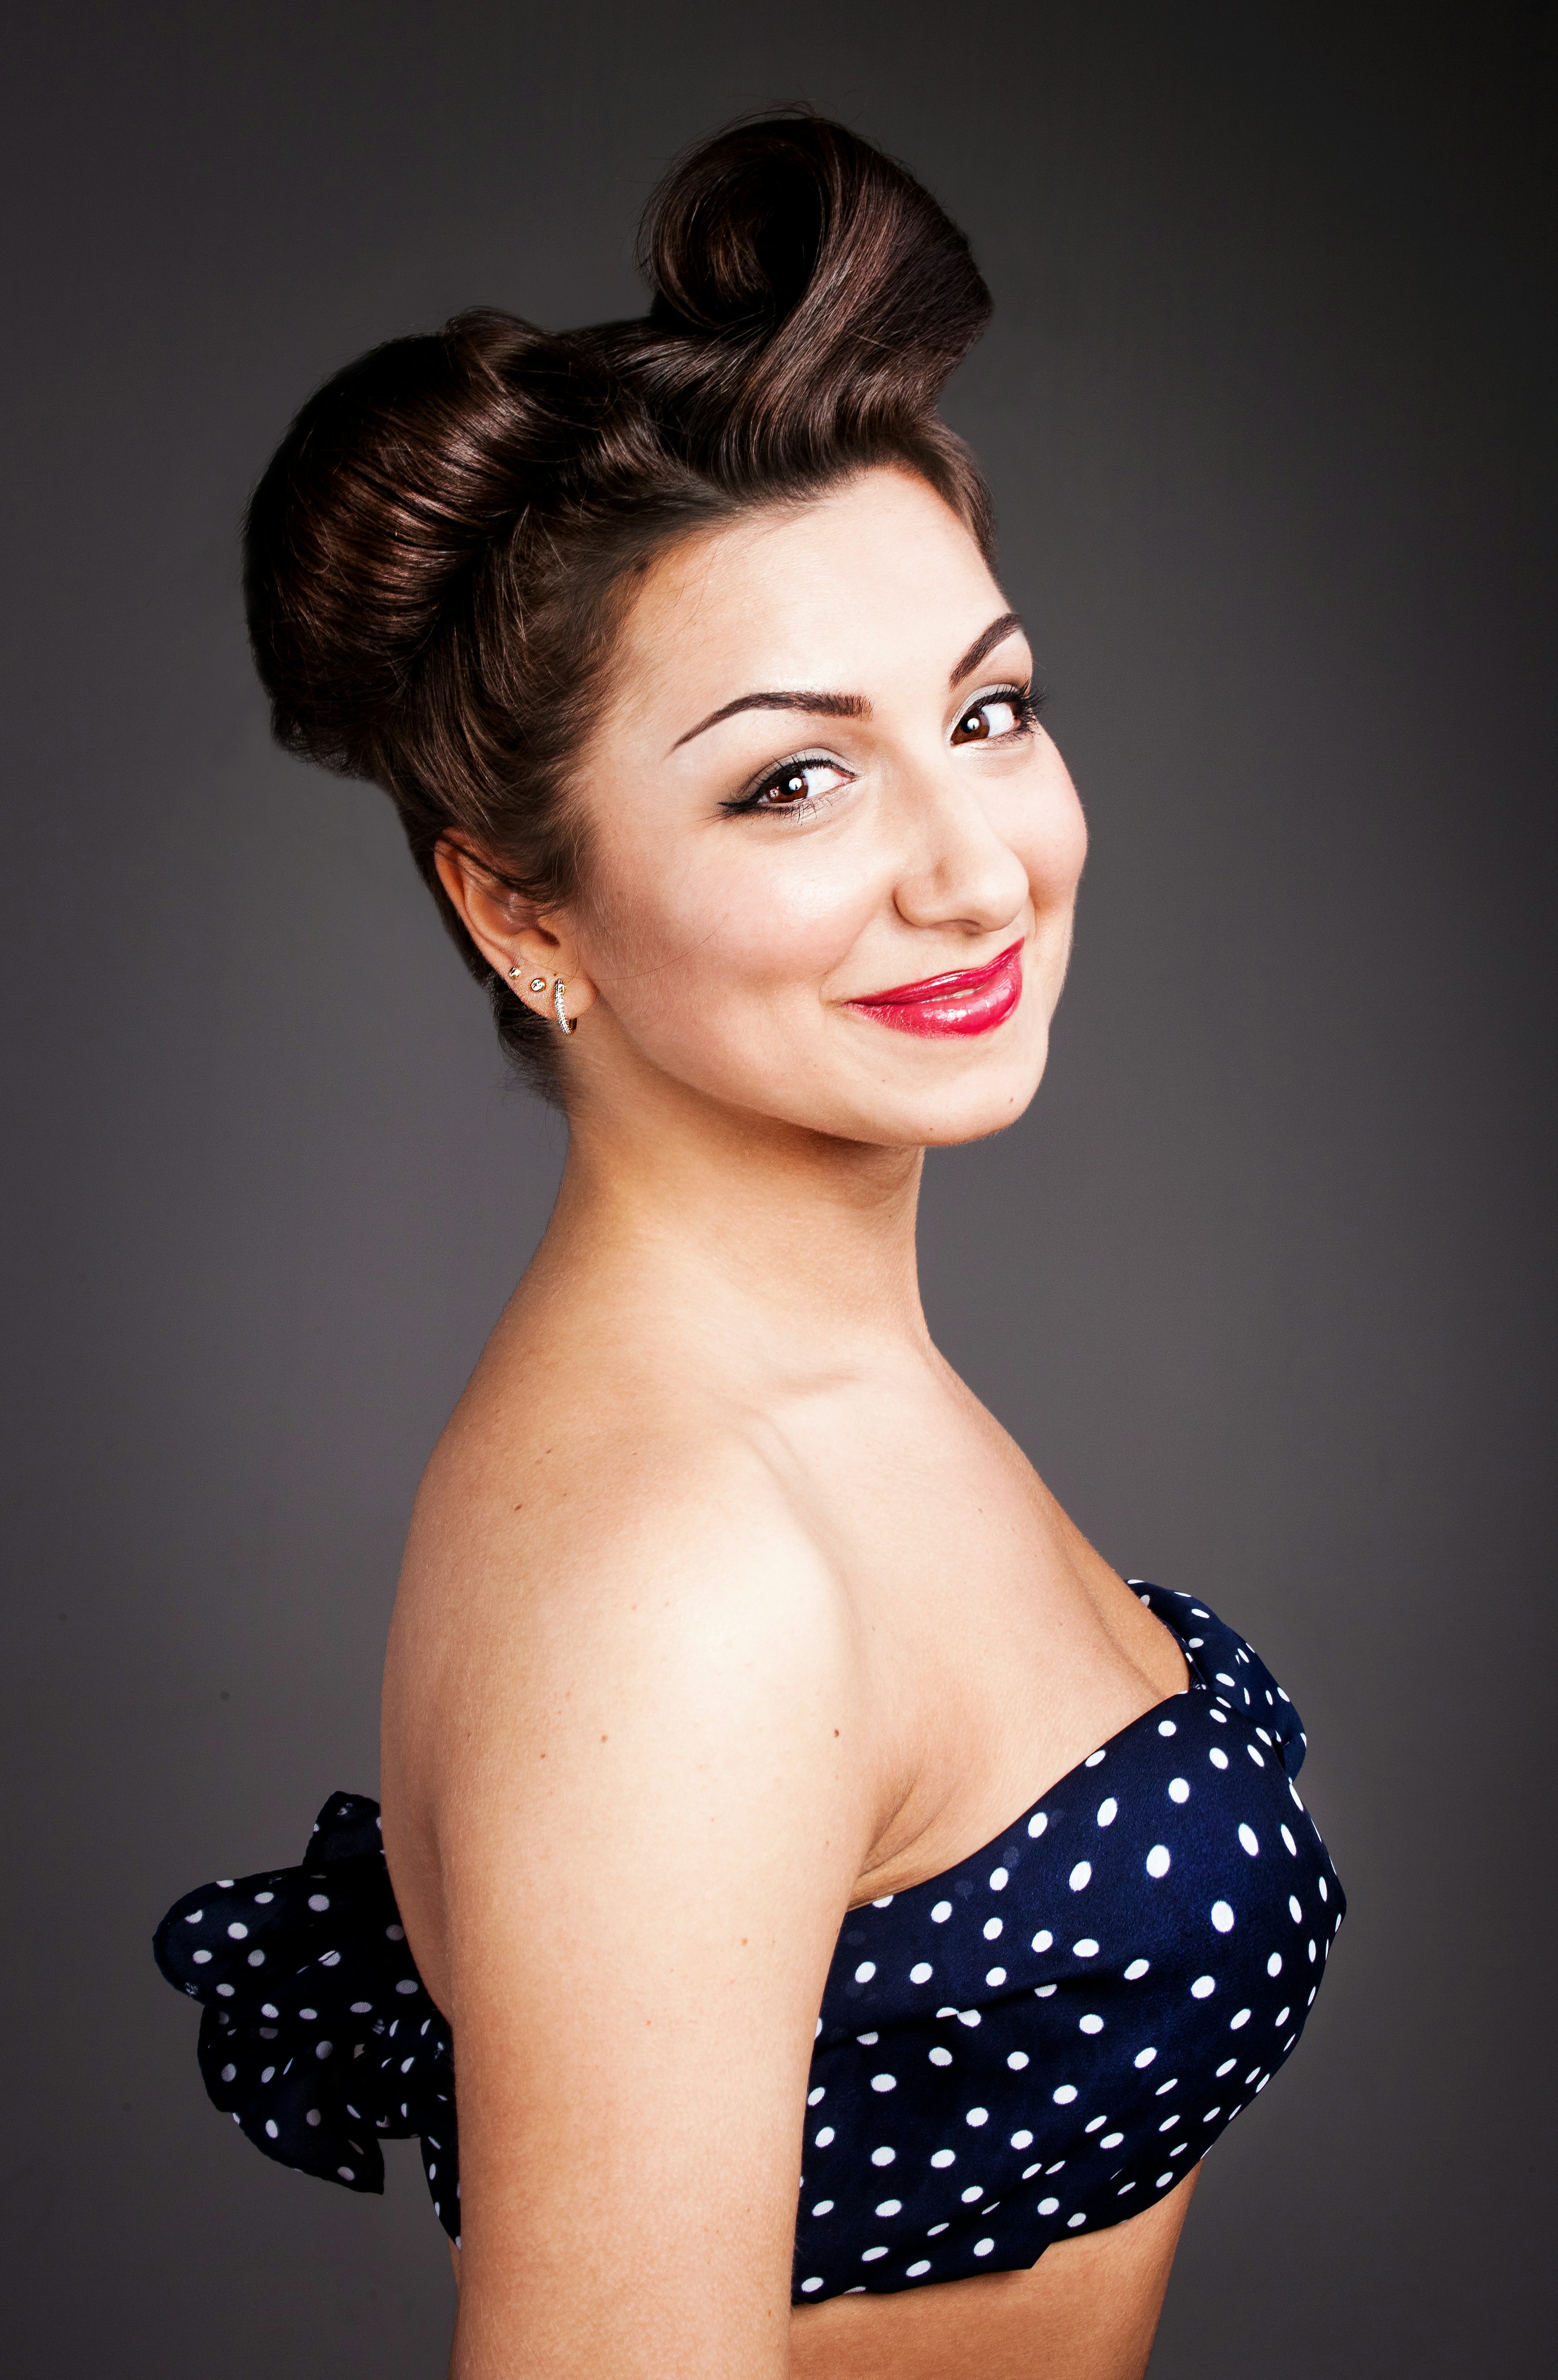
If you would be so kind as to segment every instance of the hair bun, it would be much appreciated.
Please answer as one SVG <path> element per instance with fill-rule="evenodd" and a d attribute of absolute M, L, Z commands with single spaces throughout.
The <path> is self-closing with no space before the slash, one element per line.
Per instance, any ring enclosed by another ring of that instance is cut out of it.
<path fill-rule="evenodd" d="M 732 407 L 732 372 L 709 358 L 721 410 L 758 414 L 804 382 L 809 405 L 886 424 L 929 416 L 947 378 L 981 334 L 991 303 L 964 235 L 907 171 L 840 124 L 807 115 L 743 123 L 703 145 L 673 169 L 648 205 L 640 238 L 639 259 L 654 290 L 650 322 L 658 331 L 707 341 L 747 359 L 752 383 Z"/>
<path fill-rule="evenodd" d="M 272 698 L 274 733 L 285 747 L 348 773 L 380 773 L 380 727 L 395 710 L 423 650 L 539 489 L 556 492 L 610 399 L 605 382 L 562 345 L 513 315 L 481 309 L 454 318 L 440 334 L 391 340 L 341 370 L 305 404 L 251 498 L 246 524 L 246 607 L 260 674 Z"/>

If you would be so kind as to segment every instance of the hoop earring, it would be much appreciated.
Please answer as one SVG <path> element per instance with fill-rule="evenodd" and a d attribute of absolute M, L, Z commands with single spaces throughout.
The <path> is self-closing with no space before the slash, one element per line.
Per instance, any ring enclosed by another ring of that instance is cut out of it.
<path fill-rule="evenodd" d="M 565 1036 L 573 1034 L 576 1028 L 575 1022 L 569 1019 L 563 1010 L 562 998 L 565 987 L 562 979 L 556 978 L 553 985 L 553 1008 L 558 1026 Z"/>

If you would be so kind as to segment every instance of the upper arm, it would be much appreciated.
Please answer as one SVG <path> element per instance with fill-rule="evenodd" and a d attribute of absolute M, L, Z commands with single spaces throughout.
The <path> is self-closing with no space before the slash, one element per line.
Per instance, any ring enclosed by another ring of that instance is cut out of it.
<path fill-rule="evenodd" d="M 856 1756 L 854 1665 L 847 1616 L 824 1565 L 781 1515 L 720 1512 L 719 1497 L 641 1529 L 588 1534 L 541 1586 L 478 1591 L 463 1621 L 457 1691 L 440 1694 L 448 1747 L 433 1800 L 445 1919 L 461 2134 L 463 2271 L 454 2373 L 463 2380 L 594 2373 L 753 2380 L 787 2371 L 791 2268 L 807 2066 L 826 1971 L 870 1828 Z"/>

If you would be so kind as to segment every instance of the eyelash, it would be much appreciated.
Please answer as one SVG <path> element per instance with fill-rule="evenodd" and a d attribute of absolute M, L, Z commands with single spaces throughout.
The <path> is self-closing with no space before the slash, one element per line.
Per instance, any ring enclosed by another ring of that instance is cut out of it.
<path fill-rule="evenodd" d="M 1000 741 L 1016 740 L 1032 733 L 1037 723 L 1045 700 L 1044 690 L 1029 686 L 1008 684 L 996 686 L 980 694 L 959 713 L 959 724 L 973 712 L 1002 701 L 1010 704 L 1017 713 L 1017 724 L 1008 736 L 996 739 Z"/>
<path fill-rule="evenodd" d="M 832 794 L 765 808 L 763 797 L 787 777 L 812 768 L 842 768 L 830 754 L 813 751 L 794 754 L 770 768 L 744 793 L 719 805 L 726 815 L 792 816 L 809 810 L 815 813 L 832 799 Z M 1003 685 L 985 690 L 960 712 L 958 723 L 986 706 L 1005 702 L 1014 707 L 1018 723 L 1007 735 L 993 740 L 1005 743 L 1030 736 L 1037 723 L 1045 697 L 1031 686 Z"/>

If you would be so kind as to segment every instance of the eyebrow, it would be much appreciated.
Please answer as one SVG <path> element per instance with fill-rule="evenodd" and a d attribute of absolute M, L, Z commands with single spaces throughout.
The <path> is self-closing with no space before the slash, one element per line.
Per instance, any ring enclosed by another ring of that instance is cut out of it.
<path fill-rule="evenodd" d="M 993 621 L 963 655 L 949 675 L 948 686 L 954 689 L 979 667 L 988 655 L 1021 627 L 1021 617 L 1014 612 L 1008 611 Z"/>
<path fill-rule="evenodd" d="M 798 712 L 834 718 L 869 718 L 872 707 L 864 696 L 815 690 L 775 690 L 757 691 L 736 698 L 709 714 L 675 741 L 673 751 L 718 724 L 740 713 L 755 710 Z M 1018 614 L 1009 611 L 992 622 L 962 656 L 949 675 L 948 686 L 955 689 L 996 649 L 1022 625 Z"/>
<path fill-rule="evenodd" d="M 804 690 L 790 691 L 771 690 L 753 693 L 735 699 L 713 712 L 678 739 L 673 750 L 727 719 L 748 710 L 798 711 L 830 717 L 869 717 L 871 706 L 863 696 Z"/>

